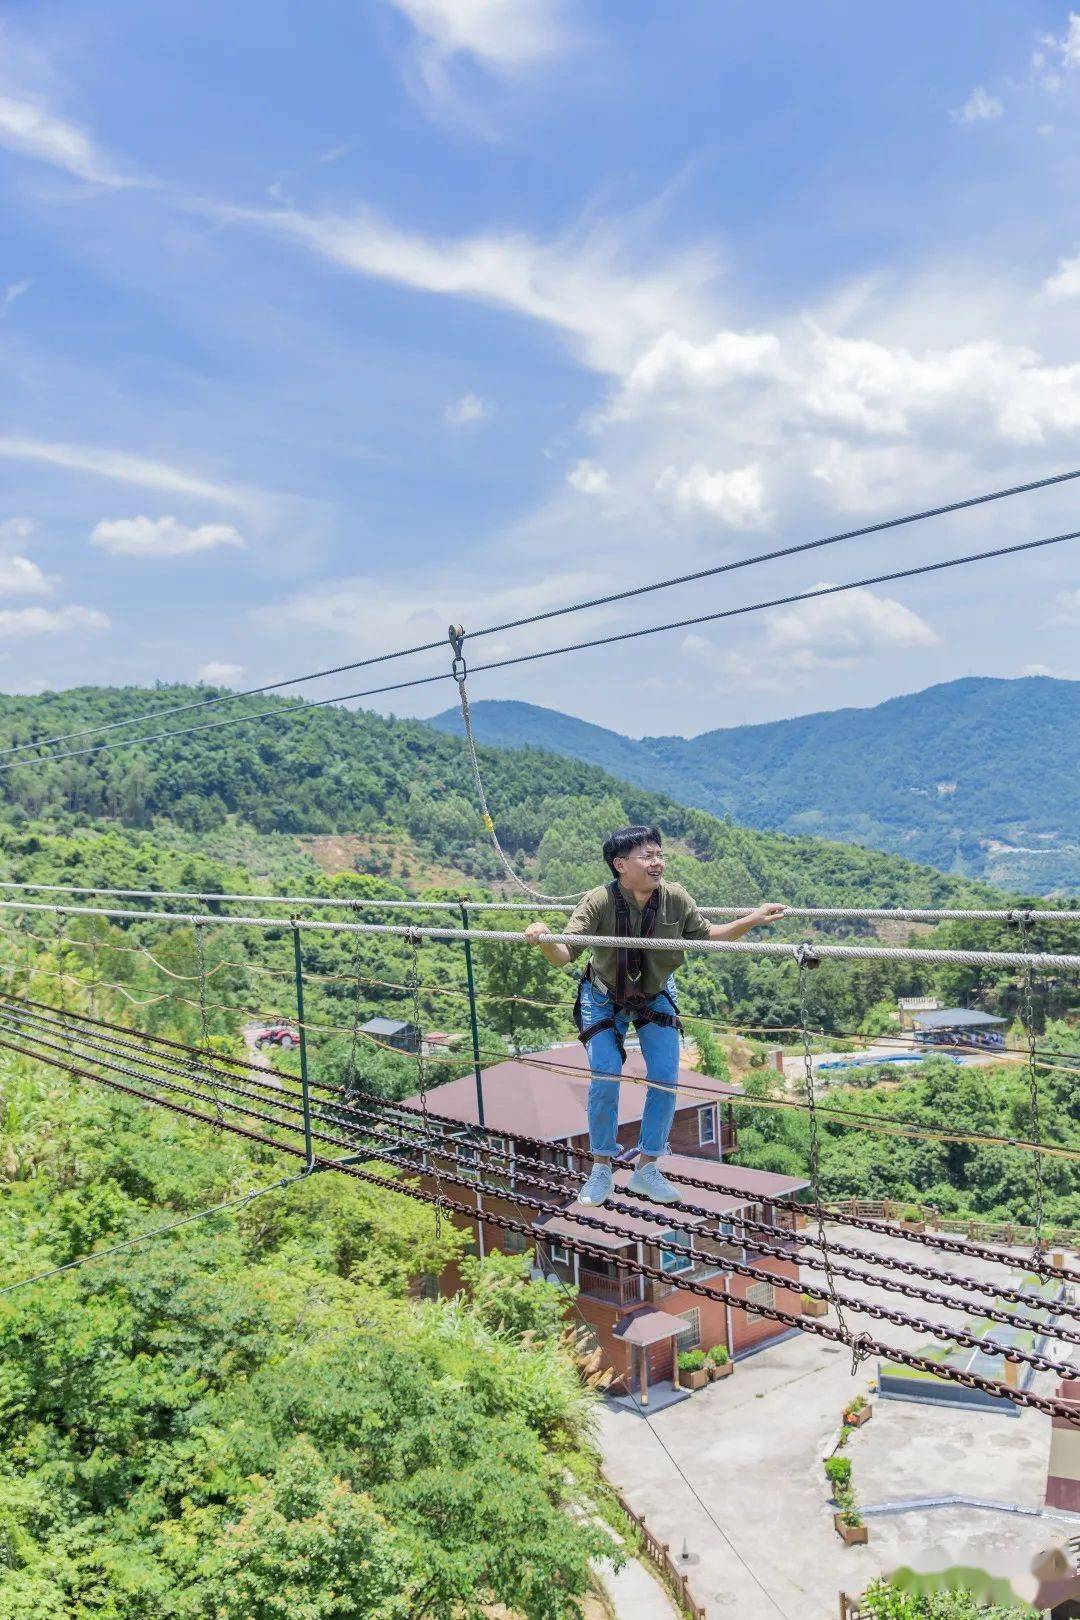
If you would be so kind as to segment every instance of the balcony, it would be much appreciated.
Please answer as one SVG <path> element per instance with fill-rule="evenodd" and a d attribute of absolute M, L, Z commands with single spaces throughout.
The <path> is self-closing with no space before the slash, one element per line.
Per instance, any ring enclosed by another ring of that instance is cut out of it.
<path fill-rule="evenodd" d="M 617 1307 L 626 1307 L 641 1303 L 637 1277 L 620 1274 L 606 1274 L 581 1267 L 579 1278 L 580 1293 L 584 1297 L 599 1300 Z"/>

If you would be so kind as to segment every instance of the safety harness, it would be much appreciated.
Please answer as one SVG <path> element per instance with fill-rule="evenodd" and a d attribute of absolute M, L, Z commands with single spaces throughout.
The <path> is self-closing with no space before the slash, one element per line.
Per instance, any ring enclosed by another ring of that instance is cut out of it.
<path fill-rule="evenodd" d="M 656 997 L 647 997 L 640 986 L 644 968 L 645 951 L 620 945 L 616 955 L 616 982 L 614 987 L 599 984 L 590 961 L 580 979 L 573 1015 L 579 1039 L 586 1046 L 593 1036 L 607 1029 L 612 1029 L 623 1063 L 626 1056 L 624 1040 L 617 1026 L 616 1013 L 627 1012 L 636 1031 L 651 1023 L 683 1032 L 677 1006 L 667 990 L 659 992 L 673 1009 L 670 1014 L 654 1010 L 650 1004 Z M 659 902 L 659 890 L 654 890 L 642 911 L 640 935 L 633 934 L 630 909 L 616 879 L 609 885 L 616 916 L 616 934 L 620 939 L 649 938 L 654 934 Z M 582 986 L 586 981 L 597 984 L 610 998 L 613 1004 L 612 1014 L 585 1027 L 582 1021 Z"/>

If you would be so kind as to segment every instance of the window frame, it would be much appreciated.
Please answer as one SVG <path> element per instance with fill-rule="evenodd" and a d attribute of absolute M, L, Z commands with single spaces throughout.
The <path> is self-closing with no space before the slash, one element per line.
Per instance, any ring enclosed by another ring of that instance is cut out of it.
<path fill-rule="evenodd" d="M 568 1267 L 572 1266 L 572 1255 L 570 1249 L 550 1239 L 547 1244 L 547 1251 L 549 1260 L 552 1266 L 561 1265 Z"/>
<path fill-rule="evenodd" d="M 677 1334 L 674 1341 L 674 1351 L 676 1356 L 683 1351 L 701 1347 L 701 1316 L 699 1307 L 693 1307 L 681 1314 L 677 1319 L 687 1322 L 687 1327 Z"/>
<path fill-rule="evenodd" d="M 681 1274 L 693 1269 L 696 1263 L 695 1254 L 676 1254 L 667 1249 L 659 1248 L 660 1269 L 668 1276 Z M 693 1234 L 683 1229 L 669 1229 L 658 1233 L 658 1243 L 665 1240 L 684 1244 L 693 1252 Z"/>
<path fill-rule="evenodd" d="M 698 1145 L 716 1145 L 719 1138 L 717 1111 L 716 1104 L 701 1105 L 697 1110 L 698 1116 Z M 707 1120 L 711 1129 L 711 1134 L 705 1134 L 703 1127 Z"/>

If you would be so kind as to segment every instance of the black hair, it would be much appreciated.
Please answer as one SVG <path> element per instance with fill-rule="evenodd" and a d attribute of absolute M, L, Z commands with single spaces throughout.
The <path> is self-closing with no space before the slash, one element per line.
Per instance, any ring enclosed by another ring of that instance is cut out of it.
<path fill-rule="evenodd" d="M 662 844 L 661 832 L 655 826 L 629 825 L 614 832 L 605 840 L 602 853 L 605 861 L 614 876 L 618 876 L 614 864 L 615 858 L 627 855 L 637 848 L 648 843 Z"/>

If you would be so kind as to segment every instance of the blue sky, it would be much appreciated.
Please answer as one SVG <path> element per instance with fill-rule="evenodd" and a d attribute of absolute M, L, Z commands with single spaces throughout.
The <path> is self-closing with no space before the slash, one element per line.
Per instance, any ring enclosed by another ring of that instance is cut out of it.
<path fill-rule="evenodd" d="M 833 0 L 783 8 L 705 0 L 663 6 L 578 0 L 385 0 L 152 7 L 123 0 L 37 0 L 7 7 L 0 46 L 0 687 L 24 692 L 88 681 L 216 680 L 249 685 L 440 635 L 451 618 L 474 626 L 1080 464 L 1080 14 L 1031 0 L 872 8 Z M 697 730 L 880 699 L 964 674 L 1079 676 L 1080 571 L 1075 547 L 475 679 L 473 696 L 526 698 L 634 733 Z M 1037 496 L 484 643 L 491 657 L 754 600 L 1080 525 L 1080 485 Z M 452 696 L 440 687 L 386 699 L 396 712 L 432 713 Z"/>

